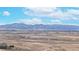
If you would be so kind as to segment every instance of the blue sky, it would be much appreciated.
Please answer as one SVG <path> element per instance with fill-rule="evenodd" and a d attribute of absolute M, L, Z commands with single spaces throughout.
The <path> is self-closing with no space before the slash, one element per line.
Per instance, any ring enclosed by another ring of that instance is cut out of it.
<path fill-rule="evenodd" d="M 53 24 L 57 24 L 72 25 L 79 25 L 79 7 L 33 7 L 35 8 L 29 7 L 0 7 L 0 24 L 5 24 L 18 23 L 33 24 L 51 24 L 49 25 Z"/>

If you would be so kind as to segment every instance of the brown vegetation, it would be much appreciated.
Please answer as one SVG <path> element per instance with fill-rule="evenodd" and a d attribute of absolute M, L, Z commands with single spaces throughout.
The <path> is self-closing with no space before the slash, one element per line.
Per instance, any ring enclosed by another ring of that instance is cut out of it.
<path fill-rule="evenodd" d="M 24 31 L 20 30 L 15 30 L 17 31 L 0 31 L 0 42 L 1 46 L 0 44 L 0 50 L 6 50 L 10 51 L 8 50 L 15 51 L 79 51 L 79 32 L 71 32 L 73 31 L 69 32 L 65 32 L 53 31 L 30 31 L 22 30 Z M 2 43 L 4 44 L 1 44 Z"/>

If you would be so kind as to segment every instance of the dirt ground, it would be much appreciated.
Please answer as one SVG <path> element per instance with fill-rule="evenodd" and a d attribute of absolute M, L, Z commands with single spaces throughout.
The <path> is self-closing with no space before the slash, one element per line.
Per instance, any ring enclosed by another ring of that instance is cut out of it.
<path fill-rule="evenodd" d="M 0 43 L 5 43 L 9 45 L 14 45 L 14 48 L 10 49 L 0 49 L 2 51 L 79 51 L 79 32 L 77 31 L 73 32 L 71 31 L 69 32 L 65 31 L 67 32 L 61 31 L 37 31 L 33 30 L 35 31 L 30 30 L 32 31 L 27 30 L 29 31 L 25 30 L 12 30 L 6 31 L 8 30 L 5 31 L 1 30 L 0 33 Z"/>

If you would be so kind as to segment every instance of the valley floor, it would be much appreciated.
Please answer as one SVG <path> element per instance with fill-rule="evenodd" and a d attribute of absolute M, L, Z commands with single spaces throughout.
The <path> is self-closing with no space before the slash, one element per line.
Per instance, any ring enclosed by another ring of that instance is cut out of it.
<path fill-rule="evenodd" d="M 79 32 L 75 32 L 69 31 L 71 32 L 57 31 L 31 31 L 21 30 L 7 31 L 2 31 L 1 29 L 0 34 L 0 43 L 6 43 L 8 45 L 14 45 L 14 48 L 8 49 L 0 49 L 2 51 L 79 51 Z"/>

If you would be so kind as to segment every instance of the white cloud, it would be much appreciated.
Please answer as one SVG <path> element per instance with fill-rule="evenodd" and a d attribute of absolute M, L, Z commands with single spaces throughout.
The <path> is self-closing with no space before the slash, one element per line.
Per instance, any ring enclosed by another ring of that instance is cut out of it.
<path fill-rule="evenodd" d="M 20 19 L 22 20 L 15 22 L 17 23 L 21 23 L 28 24 L 32 25 L 37 24 L 49 25 L 58 24 L 64 24 L 59 20 L 51 20 L 50 22 L 46 22 L 42 21 L 44 19 L 35 18 L 31 18 L 33 19 Z"/>
<path fill-rule="evenodd" d="M 59 20 L 51 20 L 51 22 L 47 23 L 49 25 L 58 24 L 62 24 L 64 23 Z"/>
<path fill-rule="evenodd" d="M 68 10 L 66 13 L 65 11 L 65 15 L 64 19 L 69 20 L 79 20 L 79 10 L 72 9 Z"/>
<path fill-rule="evenodd" d="M 52 19 L 51 24 L 61 24 L 63 23 L 59 20 L 53 20 Z"/>
<path fill-rule="evenodd" d="M 49 13 L 57 9 L 56 8 L 56 7 L 51 8 L 49 7 L 50 8 L 46 7 L 48 8 L 44 7 L 40 7 L 38 8 L 28 8 L 31 9 L 33 11 L 39 13 L 37 12 L 45 13 Z"/>
<path fill-rule="evenodd" d="M 5 16 L 9 16 L 10 14 L 10 12 L 8 11 L 3 11 L 3 15 Z"/>
<path fill-rule="evenodd" d="M 71 9 L 67 11 L 68 14 L 77 15 L 79 15 L 79 10 Z"/>
<path fill-rule="evenodd" d="M 28 8 L 25 8 L 24 14 L 26 15 L 39 17 L 50 17 L 51 13 L 53 13 L 56 9 L 56 7 L 50 8 L 51 7 L 48 8 L 41 7 L 37 8 L 29 8 L 28 7 L 29 11 L 25 10 Z"/>
<path fill-rule="evenodd" d="M 43 8 L 28 8 L 29 10 L 27 12 L 26 8 L 24 12 L 26 16 L 27 15 L 34 17 L 38 19 L 38 17 L 42 20 L 40 21 L 41 20 L 31 20 L 33 21 L 29 20 L 28 19 L 28 23 L 30 23 L 34 22 L 35 21 L 35 22 L 38 21 L 39 21 L 39 23 L 38 22 L 36 23 L 39 24 L 40 23 L 45 24 L 51 24 L 49 25 L 54 24 L 64 24 L 66 22 L 62 22 L 64 21 L 67 20 L 65 21 L 70 21 L 75 20 L 73 21 L 78 20 L 79 20 L 79 10 L 77 9 L 67 9 L 63 10 L 60 8 L 45 8 L 41 7 Z M 42 21 L 43 20 L 42 16 L 43 17 L 48 17 L 53 19 L 51 20 L 49 19 L 51 22 L 46 23 Z M 72 24 L 71 22 L 70 24 Z M 33 23 L 33 24 L 34 24 L 35 23 Z M 61 20 L 62 20 L 62 21 L 61 21 Z"/>
<path fill-rule="evenodd" d="M 23 19 L 19 21 L 20 23 L 31 24 L 31 25 L 38 24 L 43 24 L 43 21 L 40 19 L 35 18 L 31 19 Z"/>
<path fill-rule="evenodd" d="M 60 10 L 56 11 L 55 11 L 50 14 L 50 16 L 51 18 L 60 19 L 64 16 L 64 12 L 63 12 Z"/>
<path fill-rule="evenodd" d="M 61 20 L 59 19 L 66 20 L 78 20 L 79 19 L 78 15 L 79 17 L 79 10 L 70 9 L 66 11 L 63 11 L 59 10 L 52 12 L 54 13 L 51 13 L 50 17 L 57 19 L 58 19 Z"/>
<path fill-rule="evenodd" d="M 47 17 L 57 19 L 69 20 L 73 19 L 71 20 L 78 20 L 79 18 L 78 14 L 79 16 L 79 10 L 75 9 L 67 9 L 66 11 L 62 11 L 61 9 L 55 7 L 53 8 L 49 8 L 51 7 L 47 8 L 41 7 L 43 8 L 29 8 L 28 7 L 29 11 L 26 11 L 26 7 L 24 13 L 26 15 L 37 17 Z"/>

